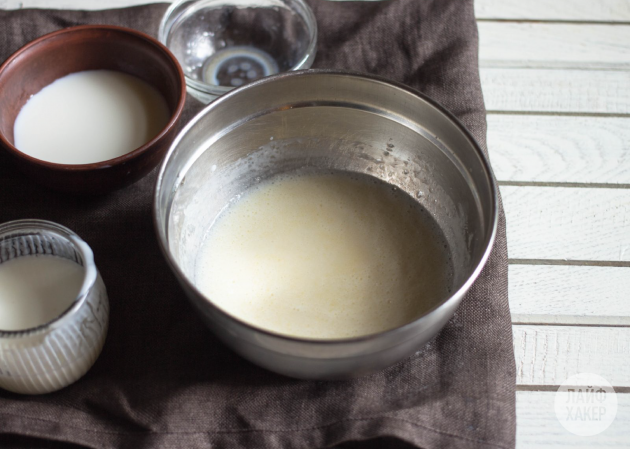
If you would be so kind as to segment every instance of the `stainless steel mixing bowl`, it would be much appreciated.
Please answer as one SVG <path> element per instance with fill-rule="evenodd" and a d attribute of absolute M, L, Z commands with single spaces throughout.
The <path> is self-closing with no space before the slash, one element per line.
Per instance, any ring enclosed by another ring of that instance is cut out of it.
<path fill-rule="evenodd" d="M 186 293 L 212 330 L 230 347 L 247 359 L 270 370 L 297 378 L 320 379 L 339 379 L 359 376 L 382 369 L 404 359 L 418 350 L 445 325 L 480 272 L 490 253 L 496 232 L 498 212 L 497 191 L 488 161 L 472 137 L 454 117 L 433 101 L 410 88 L 375 77 L 328 71 L 303 71 L 266 78 L 230 92 L 207 107 L 184 128 L 171 147 L 161 168 L 155 192 L 154 215 L 157 234 L 163 253 Z M 303 168 L 341 170 L 369 174 L 405 191 L 419 202 L 435 219 L 447 240 L 453 264 L 452 294 L 422 316 L 401 327 L 376 334 L 347 339 L 319 340 L 289 337 L 254 327 L 219 309 L 196 289 L 194 278 L 197 251 L 209 226 L 220 211 L 247 188 L 277 174 Z"/>

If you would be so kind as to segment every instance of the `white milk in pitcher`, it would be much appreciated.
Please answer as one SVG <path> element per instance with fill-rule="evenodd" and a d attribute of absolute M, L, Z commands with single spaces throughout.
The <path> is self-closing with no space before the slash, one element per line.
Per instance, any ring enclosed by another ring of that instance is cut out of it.
<path fill-rule="evenodd" d="M 55 256 L 25 256 L 6 261 L 0 264 L 0 330 L 8 331 L 23 330 L 35 327 L 50 322 L 68 309 L 79 293 L 84 277 L 84 268 L 75 262 Z"/>
<path fill-rule="evenodd" d="M 105 286 L 98 276 L 81 305 L 64 321 L 55 321 L 51 326 L 9 336 L 0 334 L 0 388 L 23 394 L 38 394 L 51 392 L 67 386 L 85 374 L 96 360 L 103 346 L 106 337 L 109 309 Z M 8 260 L 0 264 L 0 331 L 25 331 L 53 322 L 71 307 L 81 290 L 85 275 L 84 267 L 70 260 L 52 255 L 29 255 Z"/>
<path fill-rule="evenodd" d="M 283 175 L 255 186 L 221 213 L 210 227 L 199 253 L 196 266 L 195 284 L 208 299 L 228 313 L 257 327 L 291 336 L 321 339 L 353 337 L 375 333 L 406 324 L 430 309 L 449 294 L 452 269 L 445 239 L 427 212 L 405 193 L 384 182 L 364 175 L 328 173 L 322 174 Z"/>
<path fill-rule="evenodd" d="M 30 98 L 17 116 L 14 127 L 14 145 L 19 151 L 38 159 L 59 164 L 88 164 L 112 159 L 124 155 L 145 144 L 157 135 L 168 122 L 170 114 L 165 100 L 157 90 L 138 78 L 121 72 L 104 70 L 95 70 L 74 73 L 58 79 Z"/>

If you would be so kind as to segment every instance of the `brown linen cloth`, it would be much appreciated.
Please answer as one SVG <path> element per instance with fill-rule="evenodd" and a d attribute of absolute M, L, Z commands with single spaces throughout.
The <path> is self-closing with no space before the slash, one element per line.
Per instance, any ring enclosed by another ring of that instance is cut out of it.
<path fill-rule="evenodd" d="M 436 339 L 411 358 L 379 373 L 353 381 L 333 382 L 301 381 L 279 376 L 248 363 L 222 345 L 195 314 L 166 265 L 155 240 L 150 206 L 157 171 L 126 189 L 101 197 L 77 198 L 51 192 L 32 184 L 0 155 L 0 222 L 24 218 L 48 219 L 72 228 L 91 245 L 111 299 L 111 322 L 108 338 L 99 360 L 82 380 L 56 393 L 32 397 L 0 392 L 0 446 L 65 447 L 70 443 L 97 448 L 195 448 L 300 448 L 341 447 L 512 448 L 515 436 L 515 372 L 507 294 L 507 260 L 504 217 L 502 212 L 497 241 L 489 262 L 454 317 Z M 400 0 L 338 3 L 311 0 L 320 27 L 316 67 L 350 69 L 382 75 L 420 89 L 456 114 L 485 149 L 485 114 L 477 66 L 477 33 L 472 0 Z M 101 23 L 129 26 L 154 35 L 166 6 L 159 4 L 124 9 L 92 12 L 32 10 L 0 12 L 0 61 L 34 38 L 57 29 L 78 24 Z M 188 118 L 201 107 L 189 97 Z"/>

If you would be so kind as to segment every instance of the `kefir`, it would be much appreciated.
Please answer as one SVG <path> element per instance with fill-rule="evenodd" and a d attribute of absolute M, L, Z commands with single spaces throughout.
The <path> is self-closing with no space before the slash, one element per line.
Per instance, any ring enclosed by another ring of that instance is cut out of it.
<path fill-rule="evenodd" d="M 13 258 L 0 263 L 0 388 L 23 394 L 39 394 L 54 391 L 69 385 L 85 374 L 97 359 L 106 338 L 109 310 L 107 294 L 102 279 L 98 276 L 82 301 L 80 306 L 64 315 L 74 303 L 80 292 L 86 276 L 84 267 L 68 259 L 51 255 L 29 255 Z"/>
<path fill-rule="evenodd" d="M 74 262 L 63 258 L 52 256 L 28 256 L 12 259 L 0 264 L 0 330 L 8 331 L 23 330 L 35 327 L 50 322 L 68 309 L 79 293 L 84 277 L 84 267 Z"/>

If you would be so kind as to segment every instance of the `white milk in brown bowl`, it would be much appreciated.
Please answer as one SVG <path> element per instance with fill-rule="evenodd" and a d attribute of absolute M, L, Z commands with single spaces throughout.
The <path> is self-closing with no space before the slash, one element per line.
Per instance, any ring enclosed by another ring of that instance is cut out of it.
<path fill-rule="evenodd" d="M 200 248 L 196 264 L 195 283 L 204 296 L 226 312 L 252 325 L 277 333 L 298 337 L 320 339 L 337 339 L 372 334 L 401 326 L 413 320 L 432 308 L 449 295 L 452 267 L 444 238 L 428 213 L 407 194 L 384 182 L 366 175 L 327 172 L 315 174 L 280 175 L 250 188 L 215 219 Z"/>
<path fill-rule="evenodd" d="M 93 70 L 70 74 L 55 81 L 31 97 L 18 114 L 14 126 L 14 145 L 20 151 L 37 159 L 60 164 L 87 164 L 110 160 L 128 153 L 143 145 L 155 137 L 168 122 L 170 115 L 166 101 L 156 89 L 138 78 L 121 72 L 106 70 Z"/>

